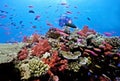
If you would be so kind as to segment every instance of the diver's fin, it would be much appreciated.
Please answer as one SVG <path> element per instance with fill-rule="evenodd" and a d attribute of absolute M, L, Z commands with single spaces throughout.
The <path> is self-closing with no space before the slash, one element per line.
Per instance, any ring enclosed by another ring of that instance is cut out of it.
<path fill-rule="evenodd" d="M 77 28 L 74 24 L 66 23 L 65 26 L 68 26 L 72 28 Z"/>

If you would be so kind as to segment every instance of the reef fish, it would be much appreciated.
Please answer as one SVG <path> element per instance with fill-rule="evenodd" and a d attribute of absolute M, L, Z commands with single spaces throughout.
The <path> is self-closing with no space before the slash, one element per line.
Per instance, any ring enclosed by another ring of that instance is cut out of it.
<path fill-rule="evenodd" d="M 59 5 L 67 5 L 67 3 L 65 2 L 63 2 Z"/>
<path fill-rule="evenodd" d="M 36 13 L 32 10 L 29 10 L 29 13 Z"/>
<path fill-rule="evenodd" d="M 40 15 L 37 15 L 34 19 L 34 20 L 38 20 L 40 17 Z"/>
<path fill-rule="evenodd" d="M 31 5 L 27 6 L 30 8 L 33 8 L 33 6 Z"/>
<path fill-rule="evenodd" d="M 0 18 L 6 18 L 7 16 L 8 15 L 0 14 Z"/>
<path fill-rule="evenodd" d="M 108 36 L 112 36 L 112 33 L 108 32 L 104 32 L 104 35 L 110 37 Z"/>

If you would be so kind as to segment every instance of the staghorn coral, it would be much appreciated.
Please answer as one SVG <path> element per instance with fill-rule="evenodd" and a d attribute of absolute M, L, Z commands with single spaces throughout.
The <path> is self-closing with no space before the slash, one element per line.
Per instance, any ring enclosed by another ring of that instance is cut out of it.
<path fill-rule="evenodd" d="M 20 62 L 16 65 L 16 69 L 17 68 L 20 70 L 21 74 L 21 79 L 26 79 L 26 80 L 30 78 L 31 77 L 38 77 L 42 75 L 46 74 L 49 69 L 50 68 L 48 64 L 46 64 L 38 58 L 36 57 L 35 57 L 31 59 L 27 59 Z"/>

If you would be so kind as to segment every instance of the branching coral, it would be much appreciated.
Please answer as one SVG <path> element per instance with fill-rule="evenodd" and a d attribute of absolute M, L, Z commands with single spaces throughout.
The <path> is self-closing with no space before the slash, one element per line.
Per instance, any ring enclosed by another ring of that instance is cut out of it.
<path fill-rule="evenodd" d="M 29 64 L 23 64 L 25 63 L 21 64 L 21 65 L 17 67 L 20 69 L 21 75 L 21 79 L 28 79 L 32 76 L 31 75 L 29 67 Z"/>
<path fill-rule="evenodd" d="M 21 76 L 22 78 L 20 79 L 29 79 L 31 77 L 38 77 L 42 75 L 46 74 L 49 69 L 49 65 L 47 64 L 46 64 L 38 58 L 36 57 L 37 58 L 28 59 L 30 60 L 27 59 L 20 62 L 19 61 L 19 65 L 18 63 L 16 67 L 20 69 L 19 70 L 21 71 Z"/>
<path fill-rule="evenodd" d="M 46 64 L 40 60 L 39 61 L 39 57 L 38 59 L 34 58 L 32 59 L 28 62 L 31 75 L 31 76 L 38 77 L 45 74 L 45 72 L 46 74 L 49 69 L 49 65 Z"/>

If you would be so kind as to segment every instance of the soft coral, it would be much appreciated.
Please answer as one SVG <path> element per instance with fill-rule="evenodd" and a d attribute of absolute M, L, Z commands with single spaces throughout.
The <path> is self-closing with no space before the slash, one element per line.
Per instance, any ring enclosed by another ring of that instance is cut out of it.
<path fill-rule="evenodd" d="M 43 54 L 51 49 L 51 47 L 47 39 L 40 39 L 38 43 L 32 48 L 32 55 L 39 56 L 42 54 Z"/>

